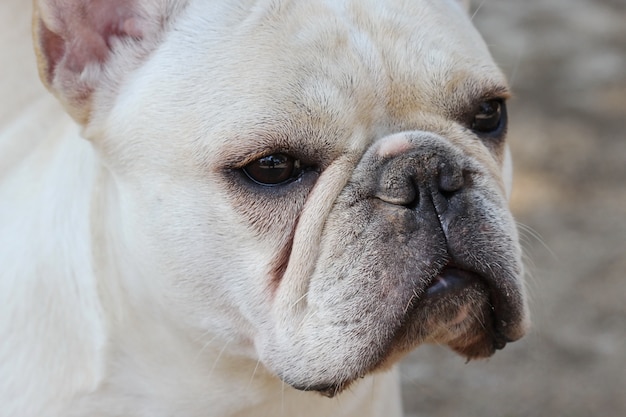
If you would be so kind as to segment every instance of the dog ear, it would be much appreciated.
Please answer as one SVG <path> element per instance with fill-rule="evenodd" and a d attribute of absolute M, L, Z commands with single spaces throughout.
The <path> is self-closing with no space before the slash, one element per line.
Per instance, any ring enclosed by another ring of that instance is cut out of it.
<path fill-rule="evenodd" d="M 93 93 L 99 88 L 113 86 L 123 74 L 137 66 L 157 45 L 168 22 L 179 8 L 184 7 L 184 1 L 160 0 L 34 0 L 33 35 L 40 77 L 45 85 L 63 104 L 70 115 L 78 122 L 84 124 L 91 118 Z"/>

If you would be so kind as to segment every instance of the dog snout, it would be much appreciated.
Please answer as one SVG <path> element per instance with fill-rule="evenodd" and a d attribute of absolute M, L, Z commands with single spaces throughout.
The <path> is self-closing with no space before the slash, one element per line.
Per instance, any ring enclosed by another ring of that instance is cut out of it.
<path fill-rule="evenodd" d="M 447 210 L 449 201 L 456 195 L 464 190 L 469 181 L 468 172 L 449 150 L 438 148 L 440 149 L 418 149 L 395 156 L 384 162 L 380 174 L 375 196 L 381 200 L 391 204 L 403 206 L 414 209 L 432 209 L 433 204 L 436 211 L 440 214 Z"/>

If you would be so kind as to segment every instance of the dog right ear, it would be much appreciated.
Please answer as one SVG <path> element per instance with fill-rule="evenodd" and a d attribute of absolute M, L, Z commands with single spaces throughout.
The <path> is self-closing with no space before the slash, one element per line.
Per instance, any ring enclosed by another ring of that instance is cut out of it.
<path fill-rule="evenodd" d="M 82 125 L 88 122 L 92 112 L 92 95 L 98 88 L 113 88 L 125 73 L 137 67 L 157 45 L 169 22 L 187 2 L 183 0 L 34 0 L 33 35 L 40 77 L 45 86 L 58 98 L 72 117 Z"/>

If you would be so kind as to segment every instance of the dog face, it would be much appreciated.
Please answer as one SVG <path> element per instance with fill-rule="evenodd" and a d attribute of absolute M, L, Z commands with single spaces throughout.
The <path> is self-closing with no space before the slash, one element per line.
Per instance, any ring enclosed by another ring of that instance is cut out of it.
<path fill-rule="evenodd" d="M 192 2 L 128 3 L 129 12 L 117 10 L 113 18 L 122 20 L 115 31 L 91 30 L 106 39 L 104 53 L 71 49 L 69 41 L 56 39 L 66 25 L 45 7 L 40 12 L 39 41 L 42 77 L 80 123 L 103 163 L 94 206 L 94 230 L 107 230 L 99 244 L 119 248 L 115 256 L 125 288 L 133 294 L 134 308 L 155 310 L 186 331 L 206 335 L 262 362 L 272 372 L 296 388 L 334 395 L 360 376 L 388 366 L 419 343 L 444 343 L 468 358 L 485 357 L 524 334 L 527 323 L 520 254 L 515 225 L 507 207 L 509 160 L 505 141 L 507 84 L 463 10 L 453 1 L 391 0 L 382 2 L 344 1 Z M 94 2 L 104 10 L 115 2 Z M 49 47 L 60 42 L 66 49 Z"/>

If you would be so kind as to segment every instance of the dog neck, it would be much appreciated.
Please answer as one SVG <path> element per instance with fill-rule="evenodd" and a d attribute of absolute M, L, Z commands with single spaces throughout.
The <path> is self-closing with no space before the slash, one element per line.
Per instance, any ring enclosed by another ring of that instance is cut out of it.
<path fill-rule="evenodd" d="M 79 128 L 63 114 L 54 113 L 46 122 L 14 125 L 7 140 L 17 149 L 25 142 L 31 149 L 22 148 L 20 155 L 7 170 L 0 186 L 0 199 L 12 201 L 2 207 L 0 229 L 0 310 L 0 374 L 7 376 L 0 383 L 0 392 L 4 415 L 57 415 L 62 403 L 79 391 L 93 389 L 102 377 L 101 353 L 105 343 L 105 324 L 100 307 L 97 285 L 94 279 L 91 249 L 88 243 L 90 235 L 89 208 L 96 163 L 95 155 L 89 143 L 79 137 Z"/>

